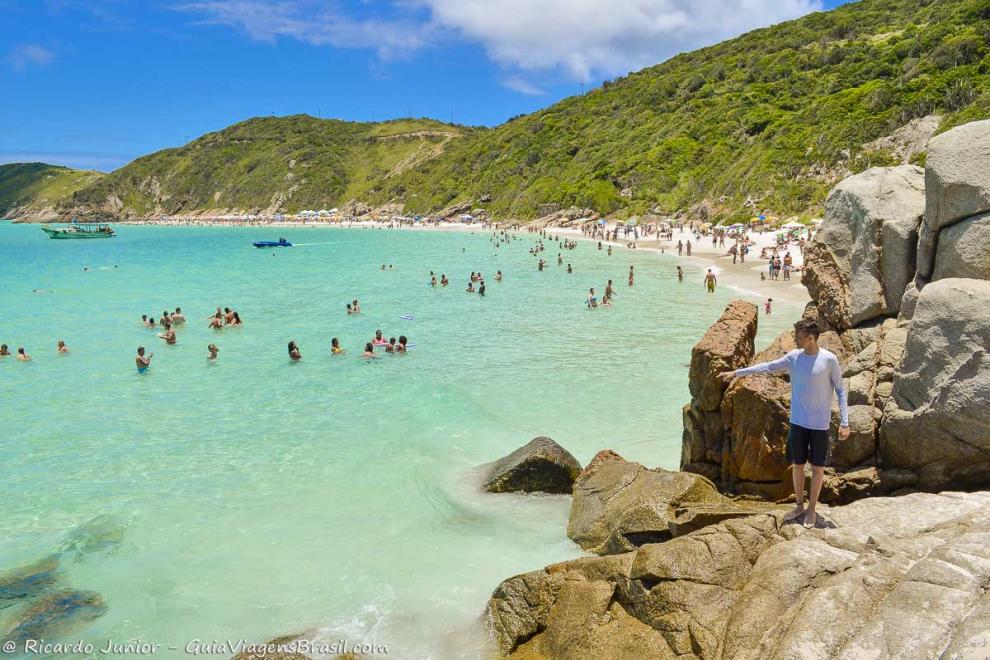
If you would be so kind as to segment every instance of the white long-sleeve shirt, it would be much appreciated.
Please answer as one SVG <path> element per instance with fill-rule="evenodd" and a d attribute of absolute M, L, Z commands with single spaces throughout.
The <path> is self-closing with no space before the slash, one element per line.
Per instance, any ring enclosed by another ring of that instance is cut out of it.
<path fill-rule="evenodd" d="M 838 397 L 841 426 L 848 427 L 847 399 L 838 358 L 831 352 L 820 347 L 816 355 L 810 355 L 799 349 L 792 350 L 779 359 L 736 370 L 734 374 L 738 377 L 761 373 L 768 373 L 785 370 L 789 371 L 792 388 L 790 422 L 808 429 L 828 430 L 830 426 L 832 395 L 834 391 Z"/>

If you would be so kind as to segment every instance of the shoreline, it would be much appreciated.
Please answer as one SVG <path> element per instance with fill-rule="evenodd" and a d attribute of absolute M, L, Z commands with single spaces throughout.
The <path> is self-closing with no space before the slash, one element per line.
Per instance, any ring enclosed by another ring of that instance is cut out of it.
<path fill-rule="evenodd" d="M 727 248 L 713 248 L 706 236 L 696 243 L 692 232 L 683 230 L 675 231 L 672 241 L 656 241 L 655 236 L 637 240 L 636 252 L 644 252 L 674 257 L 703 269 L 711 268 L 716 275 L 724 277 L 718 284 L 731 289 L 740 295 L 763 301 L 771 297 L 775 305 L 779 303 L 799 309 L 798 317 L 811 298 L 798 276 L 789 281 L 760 280 L 760 272 L 766 272 L 767 262 L 757 257 L 746 263 L 733 263 L 725 253 Z M 269 228 L 276 227 L 326 229 L 347 229 L 390 230 L 425 232 L 476 232 L 503 231 L 480 223 L 467 224 L 457 223 L 398 225 L 392 222 L 370 220 L 341 223 L 282 221 L 255 221 L 240 223 L 205 220 L 128 220 L 112 223 L 117 225 L 140 226 L 244 228 L 249 227 Z M 600 239 L 587 236 L 578 228 L 566 227 L 543 227 L 547 234 L 596 244 Z M 761 248 L 772 243 L 773 234 L 749 234 L 754 243 L 753 251 L 758 253 Z M 690 240 L 692 244 L 692 256 L 676 255 L 676 242 Z M 627 246 L 635 241 L 621 237 L 617 240 L 602 240 L 603 245 L 630 250 Z M 530 233 L 522 227 L 504 230 L 524 236 L 540 237 L 538 233 Z M 803 267 L 803 257 L 795 247 L 792 255 L 796 267 Z"/>

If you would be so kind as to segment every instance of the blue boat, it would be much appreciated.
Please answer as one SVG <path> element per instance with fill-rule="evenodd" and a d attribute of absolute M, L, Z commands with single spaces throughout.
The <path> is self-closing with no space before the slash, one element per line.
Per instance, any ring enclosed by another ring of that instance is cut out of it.
<path fill-rule="evenodd" d="M 281 238 L 277 241 L 262 241 L 254 242 L 253 245 L 257 248 L 284 247 L 291 247 L 293 244 L 284 238 Z"/>

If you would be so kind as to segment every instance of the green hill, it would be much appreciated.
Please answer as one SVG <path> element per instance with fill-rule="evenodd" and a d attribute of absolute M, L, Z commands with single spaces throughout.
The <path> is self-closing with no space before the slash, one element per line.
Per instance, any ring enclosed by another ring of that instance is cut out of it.
<path fill-rule="evenodd" d="M 70 197 L 73 193 L 94 183 L 104 175 L 98 172 L 73 169 L 41 163 L 16 163 L 0 165 L 0 218 L 5 217 L 7 213 L 18 214 L 24 206 L 39 210 L 52 207 Z"/>
<path fill-rule="evenodd" d="M 757 206 L 783 214 L 815 210 L 840 176 L 893 160 L 888 153 L 866 153 L 861 146 L 931 112 L 946 115 L 941 128 L 990 115 L 990 0 L 864 0 L 754 32 L 714 46 L 682 55 L 536 113 L 511 120 L 493 130 L 453 145 L 446 155 L 385 183 L 377 202 L 403 196 L 412 211 L 434 209 L 455 201 L 491 194 L 489 209 L 498 215 L 531 216 L 541 203 L 586 206 L 605 213 L 625 207 L 638 213 L 655 206 L 670 212 L 703 204 L 722 218 L 749 214 L 741 206 L 750 195 Z"/>
<path fill-rule="evenodd" d="M 339 206 L 352 199 L 376 205 L 403 202 L 407 212 L 427 213 L 457 203 L 481 201 L 497 217 L 532 218 L 543 204 L 590 207 L 602 213 L 689 212 L 722 220 L 749 216 L 755 208 L 781 215 L 818 212 L 828 190 L 841 178 L 872 165 L 892 164 L 899 158 L 889 143 L 866 147 L 915 120 L 936 114 L 942 117 L 940 131 L 969 120 L 990 117 L 990 0 L 861 0 L 828 12 L 816 13 L 683 55 L 490 129 L 475 129 L 427 120 L 399 120 L 377 124 L 323 120 L 305 116 L 252 119 L 202 137 L 182 147 L 147 155 L 78 191 L 63 203 L 65 213 L 92 211 L 125 215 L 171 214 L 210 209 L 284 211 Z"/>
<path fill-rule="evenodd" d="M 124 215 L 174 214 L 206 209 L 223 209 L 287 211 L 334 206 L 350 199 L 364 199 L 375 193 L 375 188 L 408 168 L 442 154 L 448 143 L 476 130 L 425 119 L 365 123 L 318 119 L 304 115 L 250 119 L 214 133 L 209 133 L 180 148 L 163 150 L 138 159 L 74 195 L 73 204 L 87 208 L 119 209 Z"/>

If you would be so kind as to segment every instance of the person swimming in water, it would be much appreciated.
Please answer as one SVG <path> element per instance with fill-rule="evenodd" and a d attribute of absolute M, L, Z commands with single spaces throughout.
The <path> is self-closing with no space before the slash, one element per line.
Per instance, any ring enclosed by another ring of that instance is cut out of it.
<path fill-rule="evenodd" d="M 469 281 L 468 286 L 467 284 L 466 292 L 473 293 L 475 292 L 474 286 L 472 281 Z"/>
<path fill-rule="evenodd" d="M 372 343 L 376 346 L 382 346 L 388 343 L 384 340 L 381 329 L 378 329 L 375 334 L 375 337 Z"/>
<path fill-rule="evenodd" d="M 676 274 L 678 281 L 683 281 L 683 271 L 681 267 L 677 265 L 676 270 Z"/>
<path fill-rule="evenodd" d="M 186 322 L 186 318 L 182 312 L 180 307 L 176 307 L 175 311 L 172 315 L 171 319 L 173 324 L 182 324 Z"/>
<path fill-rule="evenodd" d="M 346 351 L 340 347 L 339 340 L 337 337 L 333 337 L 331 341 L 331 355 L 337 355 L 345 353 Z"/>
<path fill-rule="evenodd" d="M 211 319 L 210 323 L 208 327 L 211 329 L 219 330 L 223 328 L 222 317 L 221 312 L 218 311 Z"/>
<path fill-rule="evenodd" d="M 64 341 L 60 339 L 57 342 L 57 353 L 61 354 L 65 354 L 69 352 L 69 348 L 66 345 Z"/>
<path fill-rule="evenodd" d="M 483 297 L 485 293 L 486 288 L 484 280 L 480 280 L 478 291 L 479 295 Z"/>
<path fill-rule="evenodd" d="M 153 317 L 153 315 L 149 315 L 146 320 L 145 327 L 150 328 L 157 328 L 157 325 Z"/>
<path fill-rule="evenodd" d="M 224 310 L 224 322 L 227 326 L 233 324 L 234 320 L 234 312 L 231 308 L 227 307 Z"/>
<path fill-rule="evenodd" d="M 238 326 L 242 324 L 243 323 L 239 316 L 239 315 L 235 310 L 233 313 L 233 318 L 229 325 Z"/>
<path fill-rule="evenodd" d="M 570 263 L 568 263 L 567 266 L 567 273 L 571 273 L 573 272 L 572 267 Z"/>
<path fill-rule="evenodd" d="M 137 349 L 137 354 L 135 360 L 138 372 L 143 374 L 150 367 L 151 361 L 154 355 L 153 352 L 146 356 L 145 355 L 145 347 L 140 345 Z"/>
<path fill-rule="evenodd" d="M 298 361 L 302 359 L 301 353 L 299 349 L 294 341 L 289 341 L 287 349 L 290 359 L 294 361 Z"/>
<path fill-rule="evenodd" d="M 16 359 L 20 361 L 31 361 L 31 356 L 27 353 L 23 347 L 19 347 L 17 350 L 17 354 Z"/>
<path fill-rule="evenodd" d="M 594 288 L 590 288 L 588 298 L 586 303 L 589 308 L 595 308 L 598 306 L 597 299 Z"/>
<path fill-rule="evenodd" d="M 367 342 L 364 351 L 362 355 L 363 358 L 376 358 L 374 351 L 374 347 L 371 342 Z"/>
<path fill-rule="evenodd" d="M 497 282 L 501 282 L 502 280 L 502 274 L 500 270 L 498 270 L 496 274 L 495 279 Z"/>
<path fill-rule="evenodd" d="M 175 331 L 170 322 L 166 322 L 164 332 L 160 333 L 159 337 L 166 341 L 166 343 L 172 345 L 176 344 L 177 340 Z"/>
<path fill-rule="evenodd" d="M 355 314 L 359 314 L 362 312 L 361 311 L 358 299 L 354 299 L 352 302 L 353 313 Z"/>
<path fill-rule="evenodd" d="M 216 345 L 212 343 L 208 345 L 208 360 L 215 360 L 218 358 L 219 350 Z"/>
<path fill-rule="evenodd" d="M 436 287 L 438 282 L 436 277 L 435 276 L 431 276 L 431 286 L 435 288 Z"/>
<path fill-rule="evenodd" d="M 394 353 L 396 348 L 396 341 L 395 337 L 391 337 L 388 342 L 385 346 L 385 353 Z"/>
<path fill-rule="evenodd" d="M 400 335 L 398 339 L 398 344 L 396 348 L 396 353 L 406 353 L 407 349 L 407 339 L 405 335 Z"/>
<path fill-rule="evenodd" d="M 449 280 L 447 279 L 445 274 L 442 274 L 441 277 L 440 283 L 442 287 L 445 287 L 449 285 Z"/>
<path fill-rule="evenodd" d="M 0 344 L 0 358 L 9 356 L 10 355 L 9 351 L 8 346 L 7 344 Z"/>

